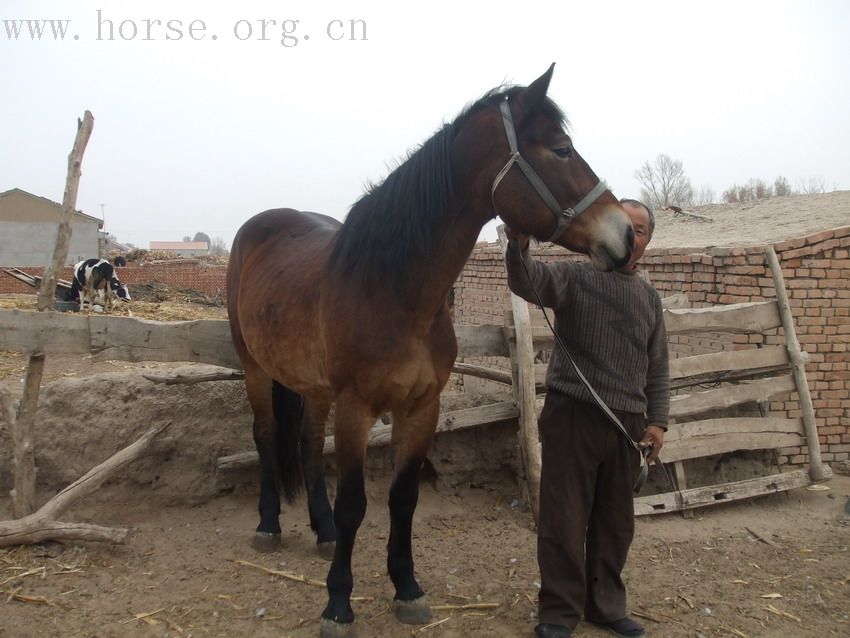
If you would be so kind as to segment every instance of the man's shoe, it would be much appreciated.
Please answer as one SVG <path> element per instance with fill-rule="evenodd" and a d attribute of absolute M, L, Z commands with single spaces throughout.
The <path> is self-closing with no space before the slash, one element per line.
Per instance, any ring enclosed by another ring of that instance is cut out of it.
<path fill-rule="evenodd" d="M 592 624 L 608 630 L 612 634 L 628 638 L 640 638 L 645 636 L 645 629 L 638 623 L 629 617 L 625 617 L 615 621 L 605 623 L 590 621 Z"/>
<path fill-rule="evenodd" d="M 570 628 L 562 625 L 547 623 L 537 624 L 535 628 L 535 634 L 536 638 L 570 638 L 572 631 Z"/>

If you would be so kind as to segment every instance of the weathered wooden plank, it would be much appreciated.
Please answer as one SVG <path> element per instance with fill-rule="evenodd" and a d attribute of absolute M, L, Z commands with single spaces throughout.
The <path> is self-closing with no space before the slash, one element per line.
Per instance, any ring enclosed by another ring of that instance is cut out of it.
<path fill-rule="evenodd" d="M 776 301 L 713 306 L 704 308 L 679 308 L 673 307 L 665 308 L 663 313 L 667 335 L 687 334 L 703 332 L 752 333 L 761 333 L 768 329 L 775 328 L 782 325 Z M 553 338 L 548 327 L 542 319 L 542 314 L 537 310 L 538 320 L 533 321 L 532 334 L 535 350 L 552 348 Z M 515 332 L 508 328 L 508 339 L 515 340 Z M 677 303 L 671 299 L 671 303 L 674 307 Z"/>
<path fill-rule="evenodd" d="M 670 360 L 670 371 L 671 389 L 678 389 L 709 382 L 732 381 L 743 380 L 766 374 L 781 372 L 789 368 L 789 360 L 786 349 L 781 346 L 772 346 L 767 348 L 704 354 Z M 542 389 L 545 384 L 548 363 L 535 363 L 534 368 L 536 385 Z M 766 388 L 755 386 L 751 391 L 760 393 L 753 400 L 760 400 Z M 735 397 L 735 402 L 728 405 L 746 402 L 745 398 L 738 401 L 738 394 L 728 396 L 730 400 Z M 796 389 L 792 386 L 788 391 Z M 786 384 L 780 384 L 784 389 Z M 747 392 L 741 389 L 740 393 Z M 708 396 L 705 401 L 711 400 Z M 693 410 L 688 413 L 697 412 Z"/>
<path fill-rule="evenodd" d="M 41 312 L 13 309 L 0 309 L 0 349 L 24 353 L 89 353 L 89 335 L 88 318 L 84 316 L 70 316 L 65 313 L 50 311 Z"/>
<path fill-rule="evenodd" d="M 794 471 L 719 485 L 687 489 L 680 492 L 671 492 L 635 498 L 635 514 L 639 516 L 663 513 L 713 505 L 784 491 L 806 486 L 812 483 L 807 470 L 794 470 Z M 831 477 L 829 466 L 825 466 L 825 481 Z"/>
<path fill-rule="evenodd" d="M 664 314 L 665 325 L 668 335 L 684 334 L 700 332 L 755 333 L 761 333 L 768 329 L 775 328 L 782 325 L 777 303 L 771 301 L 713 306 L 703 308 L 665 309 Z"/>
<path fill-rule="evenodd" d="M 539 521 L 540 478 L 542 462 L 537 421 L 535 414 L 536 388 L 534 366 L 534 356 L 531 319 L 529 313 L 530 307 L 525 300 L 511 292 L 510 297 L 511 308 L 513 315 L 515 340 L 509 343 L 512 377 L 512 387 L 519 409 L 519 438 L 520 456 L 525 477 L 526 496 L 536 525 Z M 508 250 L 508 240 L 504 225 L 500 225 L 497 229 L 501 245 L 504 250 Z"/>
<path fill-rule="evenodd" d="M 678 293 L 676 294 L 662 298 L 662 309 L 670 309 L 687 308 L 691 305 L 686 293 Z"/>
<path fill-rule="evenodd" d="M 674 309 L 681 308 L 688 308 L 690 304 L 686 293 L 678 293 L 676 294 L 662 298 L 662 307 Z M 548 325 L 541 309 L 537 305 L 528 304 L 529 310 L 529 318 L 533 327 L 538 328 L 546 328 L 548 331 Z M 504 311 L 504 322 L 506 326 L 514 326 L 512 309 Z M 546 312 L 551 322 L 554 318 L 554 314 L 551 309 L 547 309 Z"/>
<path fill-rule="evenodd" d="M 509 353 L 503 327 L 489 324 L 472 326 L 455 324 L 454 328 L 458 343 L 458 357 L 469 357 L 493 356 L 508 357 Z"/>
<path fill-rule="evenodd" d="M 792 372 L 796 384 L 807 440 L 810 463 L 810 474 L 813 480 L 820 480 L 823 476 L 823 464 L 821 458 L 820 446 L 815 415 L 807 380 L 805 369 L 806 359 L 798 340 L 781 269 L 775 250 L 772 246 L 767 246 L 766 255 L 773 279 L 777 298 L 777 303 L 792 367 Z"/>
<path fill-rule="evenodd" d="M 743 450 L 770 449 L 800 445 L 804 443 L 802 419 L 786 419 L 770 417 L 736 417 L 734 418 L 722 418 L 671 424 L 665 436 L 661 456 L 665 463 L 694 458 Z"/>
<path fill-rule="evenodd" d="M 438 423 L 437 432 L 455 431 L 480 425 L 492 424 L 519 418 L 519 409 L 516 401 L 506 401 L 487 405 L 441 413 Z M 218 458 L 217 467 L 220 471 L 237 469 L 256 465 L 258 461 L 257 452 L 251 451 Z M 385 424 L 378 420 L 369 433 L 368 447 L 387 445 L 391 440 L 392 424 Z M 325 441 L 324 450 L 325 455 L 333 454 L 335 449 L 333 437 L 329 436 Z"/>
<path fill-rule="evenodd" d="M 233 346 L 227 322 L 220 320 L 204 320 L 173 322 L 161 322 L 139 319 L 91 316 L 89 320 L 91 328 L 90 348 L 96 360 L 116 359 L 130 361 L 192 361 L 239 369 L 241 365 Z"/>
<path fill-rule="evenodd" d="M 670 360 L 670 379 L 673 380 L 727 372 L 740 374 L 743 370 L 779 369 L 790 366 L 787 350 L 782 346 L 771 346 L 763 348 L 721 352 L 678 358 Z"/>
<path fill-rule="evenodd" d="M 728 385 L 707 391 L 682 394 L 671 397 L 670 408 L 670 417 L 678 419 L 687 416 L 713 410 L 725 409 L 745 403 L 767 401 L 775 395 L 794 391 L 796 387 L 792 376 L 787 374 L 782 376 L 741 383 L 736 385 Z"/>
<path fill-rule="evenodd" d="M 116 359 L 132 361 L 187 361 L 208 363 L 237 369 L 241 367 L 232 345 L 228 322 L 224 320 L 204 320 L 173 322 L 161 322 L 129 317 L 86 315 L 52 312 L 37 313 L 32 311 L 13 309 L 0 309 L 0 349 L 28 353 L 32 352 L 94 354 L 99 359 Z M 459 356 L 508 356 L 508 349 L 502 327 L 493 325 L 471 326 L 456 325 L 455 330 L 458 338 Z"/>

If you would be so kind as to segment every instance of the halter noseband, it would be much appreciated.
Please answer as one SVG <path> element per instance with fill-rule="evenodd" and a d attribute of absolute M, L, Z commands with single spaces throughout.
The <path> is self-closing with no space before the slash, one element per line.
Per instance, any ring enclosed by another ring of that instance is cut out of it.
<path fill-rule="evenodd" d="M 604 180 L 600 180 L 595 187 L 574 206 L 569 208 L 562 208 L 544 182 L 529 163 L 523 157 L 518 150 L 516 133 L 508 101 L 504 100 L 500 105 L 502 120 L 509 145 L 511 156 L 494 180 L 491 190 L 491 200 L 493 204 L 494 212 L 496 210 L 494 197 L 498 185 L 514 164 L 518 165 L 535 190 L 546 204 L 555 217 L 556 226 L 553 232 L 545 241 L 553 241 L 562 234 L 573 218 L 579 215 L 592 205 L 608 188 Z"/>

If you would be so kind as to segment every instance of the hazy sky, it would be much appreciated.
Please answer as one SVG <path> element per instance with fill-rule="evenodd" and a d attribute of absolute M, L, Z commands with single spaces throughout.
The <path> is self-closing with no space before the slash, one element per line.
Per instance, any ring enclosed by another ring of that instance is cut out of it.
<path fill-rule="evenodd" d="M 223 10 L 209 2 L 3 1 L 0 5 L 0 191 L 18 187 L 60 202 L 77 117 L 91 109 L 96 125 L 84 161 L 78 208 L 98 217 L 104 211 L 107 231 L 142 248 L 152 240 L 177 240 L 200 231 L 229 242 L 245 219 L 267 208 L 286 206 L 323 212 L 342 219 L 369 182 L 380 181 L 397 161 L 484 92 L 504 82 L 527 84 L 556 62 L 550 94 L 568 114 L 576 147 L 620 197 L 639 195 L 635 169 L 662 152 L 682 161 L 694 187 L 710 186 L 718 194 L 733 183 L 786 176 L 793 186 L 817 177 L 831 189 L 850 189 L 850 3 L 845 1 L 575 2 L 380 2 L 364 0 L 341 2 L 238 2 Z M 49 24 L 39 41 L 18 20 L 63 20 L 66 36 L 56 42 Z"/>

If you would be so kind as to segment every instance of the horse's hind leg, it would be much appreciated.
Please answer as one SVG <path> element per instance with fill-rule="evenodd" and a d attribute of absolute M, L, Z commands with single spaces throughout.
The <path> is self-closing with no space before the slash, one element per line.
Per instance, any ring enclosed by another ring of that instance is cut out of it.
<path fill-rule="evenodd" d="M 330 407 L 330 402 L 311 398 L 306 401 L 305 412 L 305 421 L 302 427 L 301 450 L 304 467 L 304 478 L 308 501 L 308 510 L 311 527 L 317 536 L 317 546 L 319 554 L 329 561 L 333 556 L 336 538 L 336 530 L 333 520 L 333 512 L 328 498 L 323 455 L 326 423 Z"/>
<path fill-rule="evenodd" d="M 396 616 L 399 621 L 410 624 L 424 624 L 431 620 L 432 614 L 424 593 L 415 578 L 412 554 L 412 523 L 419 492 L 419 472 L 428 452 L 436 427 L 439 411 L 439 398 L 412 414 L 393 413 L 393 441 L 395 445 L 395 476 L 389 492 L 389 506 L 391 526 L 388 544 L 387 564 L 390 577 L 396 589 L 394 603 Z"/>
<path fill-rule="evenodd" d="M 258 368 L 253 368 L 244 372 L 248 399 L 254 414 L 253 435 L 260 462 L 260 494 L 258 507 L 260 519 L 252 544 L 260 552 L 270 552 L 279 548 L 281 543 L 281 530 L 279 521 L 280 507 L 280 497 L 278 489 L 278 435 L 272 400 L 272 379 Z"/>

